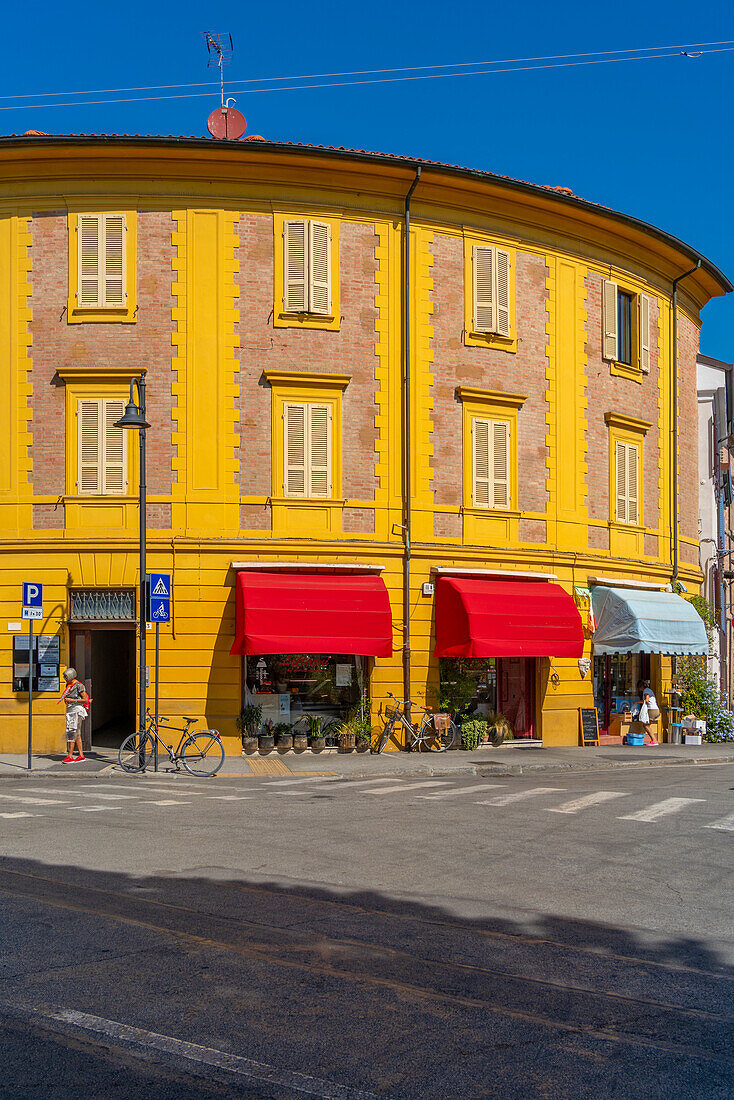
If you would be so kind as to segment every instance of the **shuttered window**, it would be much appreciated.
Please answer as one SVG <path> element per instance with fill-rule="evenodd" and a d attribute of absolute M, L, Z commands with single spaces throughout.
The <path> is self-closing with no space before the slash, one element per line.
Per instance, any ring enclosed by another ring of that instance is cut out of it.
<path fill-rule="evenodd" d="M 78 460 L 77 490 L 78 494 L 121 495 L 127 492 L 126 453 L 125 429 L 113 426 L 124 414 L 125 403 L 123 399 L 80 399 L 77 404 Z"/>
<path fill-rule="evenodd" d="M 615 444 L 615 495 L 616 505 L 615 516 L 616 522 L 639 525 L 639 449 L 637 445 L 625 443 L 617 440 Z"/>
<path fill-rule="evenodd" d="M 618 288 L 616 283 L 610 280 L 603 281 L 603 358 L 613 361 L 618 360 L 618 317 L 617 294 Z"/>
<path fill-rule="evenodd" d="M 636 295 L 620 289 L 617 283 L 611 280 L 604 280 L 602 289 L 603 325 L 602 355 L 604 359 L 636 367 L 644 373 L 649 373 L 651 336 L 650 323 L 650 298 L 644 294 Z"/>
<path fill-rule="evenodd" d="M 127 299 L 126 284 L 126 219 L 124 214 L 96 214 L 92 215 L 79 215 L 77 219 L 77 281 L 77 305 L 82 308 L 125 308 Z"/>
<path fill-rule="evenodd" d="M 473 506 L 497 509 L 506 509 L 510 507 L 510 424 L 506 421 L 497 421 L 474 418 L 472 424 L 473 480 Z"/>
<path fill-rule="evenodd" d="M 284 225 L 284 311 L 291 313 L 309 313 L 330 316 L 332 309 L 331 280 L 331 228 L 328 223 L 305 219 L 301 220 L 285 220 Z"/>
<path fill-rule="evenodd" d="M 284 407 L 284 491 L 286 496 L 328 498 L 332 496 L 331 459 L 331 407 L 327 405 L 286 403 Z"/>
<path fill-rule="evenodd" d="M 473 246 L 473 328 L 476 333 L 490 333 L 508 337 L 511 333 L 510 268 L 510 256 L 508 252 L 492 246 Z"/>
<path fill-rule="evenodd" d="M 645 373 L 649 373 L 650 369 L 650 299 L 645 295 L 639 295 L 639 338 L 640 342 L 639 357 L 639 365 L 641 370 Z"/>

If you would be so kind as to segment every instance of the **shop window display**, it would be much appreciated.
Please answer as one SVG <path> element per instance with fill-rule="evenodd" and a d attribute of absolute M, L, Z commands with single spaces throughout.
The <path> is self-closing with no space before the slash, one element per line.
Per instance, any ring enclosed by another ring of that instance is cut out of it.
<path fill-rule="evenodd" d="M 606 656 L 594 656 L 593 671 L 593 684 L 595 703 L 599 717 L 599 729 L 607 733 L 613 715 L 632 711 L 634 705 L 640 702 L 642 682 L 650 677 L 650 658 L 649 654 L 623 653 Z"/>
<path fill-rule="evenodd" d="M 459 721 L 463 718 L 488 718 L 490 726 L 495 715 L 503 718 L 514 738 L 532 738 L 534 734 L 535 688 L 535 659 L 518 657 L 458 658 L 449 657 L 440 659 L 440 707 L 458 717 Z"/>
<path fill-rule="evenodd" d="M 262 707 L 262 724 L 294 724 L 303 718 L 321 716 L 333 722 L 345 720 L 363 697 L 366 685 L 366 658 L 352 655 L 267 654 L 263 655 L 249 655 L 243 659 L 243 706 L 254 705 Z"/>

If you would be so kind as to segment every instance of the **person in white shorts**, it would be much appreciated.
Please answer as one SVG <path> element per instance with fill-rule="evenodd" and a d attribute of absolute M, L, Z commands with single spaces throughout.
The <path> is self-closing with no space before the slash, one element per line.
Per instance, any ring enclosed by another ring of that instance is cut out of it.
<path fill-rule="evenodd" d="M 63 761 L 65 763 L 81 762 L 85 760 L 80 729 L 82 720 L 87 717 L 90 698 L 84 686 L 77 678 L 77 674 L 75 668 L 67 668 L 62 675 L 67 683 L 62 695 L 62 700 L 66 705 L 66 731 L 67 755 Z M 78 753 L 75 758 L 74 754 L 75 745 Z"/>

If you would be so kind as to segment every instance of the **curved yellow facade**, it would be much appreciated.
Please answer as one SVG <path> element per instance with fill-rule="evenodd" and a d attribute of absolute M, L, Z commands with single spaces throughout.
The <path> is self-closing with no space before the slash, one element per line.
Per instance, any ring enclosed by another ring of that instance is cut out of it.
<path fill-rule="evenodd" d="M 44 582 L 44 632 L 61 636 L 61 664 L 84 658 L 83 622 L 70 620 L 70 593 L 134 589 L 138 581 L 135 447 L 128 440 L 122 490 L 115 490 L 111 457 L 99 453 L 98 492 L 83 488 L 79 417 L 89 402 L 124 399 L 131 376 L 145 369 L 149 396 L 149 569 L 173 574 L 175 623 L 161 631 L 161 711 L 195 715 L 223 732 L 228 752 L 240 752 L 235 720 L 242 701 L 242 668 L 231 650 L 235 616 L 233 562 L 381 566 L 393 610 L 394 656 L 375 661 L 369 684 L 375 711 L 388 689 L 403 696 L 405 493 L 404 278 L 410 275 L 410 592 L 411 695 L 415 702 L 435 699 L 438 679 L 431 586 L 438 568 L 555 575 L 567 592 L 588 588 L 590 576 L 665 585 L 673 579 L 672 282 L 699 259 L 691 249 L 656 229 L 558 191 L 426 162 L 411 200 L 409 249 L 404 250 L 404 203 L 417 166 L 401 158 L 254 142 L 230 143 L 191 139 L 0 139 L 0 351 L 6 400 L 0 405 L 0 532 L 4 620 L 0 751 L 24 751 L 27 696 L 12 689 L 12 650 L 23 579 Z M 701 308 L 731 286 L 704 260 L 678 290 L 678 577 L 692 591 L 699 585 L 695 366 Z M 536 728 L 546 744 L 578 744 L 578 707 L 594 705 L 591 681 L 575 659 L 539 658 L 533 685 Z M 328 413 L 329 455 L 324 491 L 316 467 L 306 475 L 311 492 L 301 492 L 289 465 L 286 412 L 294 405 Z M 57 696 L 45 691 L 36 696 L 34 743 L 38 752 L 62 747 L 63 730 Z M 502 441 L 485 478 L 479 436 L 487 423 Z M 610 354 L 611 286 L 616 296 L 617 343 Z M 78 231 L 83 218 L 93 251 L 84 254 Z M 660 663 L 652 673 L 662 688 L 666 669 Z M 112 638 L 100 659 L 117 659 Z"/>

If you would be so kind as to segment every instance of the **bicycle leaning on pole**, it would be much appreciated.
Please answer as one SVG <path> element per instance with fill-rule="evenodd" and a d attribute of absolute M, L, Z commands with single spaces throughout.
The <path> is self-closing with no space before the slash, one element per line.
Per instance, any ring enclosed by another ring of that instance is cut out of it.
<path fill-rule="evenodd" d="M 160 716 L 157 725 L 154 717 L 147 710 L 145 731 L 133 733 L 124 740 L 119 751 L 119 765 L 127 772 L 143 772 L 153 762 L 156 742 L 177 769 L 180 761 L 189 774 L 198 777 L 207 777 L 215 775 L 224 761 L 224 749 L 218 731 L 213 729 L 190 732 L 190 728 L 197 719 L 184 717 L 185 727 L 172 726 L 169 719 Z M 159 734 L 174 731 L 181 734 L 176 750 L 165 742 Z"/>
<path fill-rule="evenodd" d="M 408 750 L 442 752 L 452 748 L 459 738 L 459 731 L 449 714 L 434 714 L 431 707 L 419 707 L 409 701 L 399 700 L 392 692 L 386 692 L 394 702 L 394 706 L 387 706 L 384 711 L 380 706 L 380 714 L 385 720 L 375 752 L 380 754 L 398 725 L 406 730 L 408 741 Z M 405 715 L 405 706 L 424 711 L 419 725 L 413 725 Z"/>

